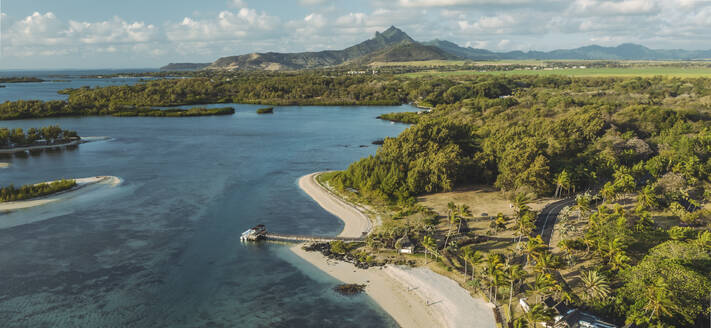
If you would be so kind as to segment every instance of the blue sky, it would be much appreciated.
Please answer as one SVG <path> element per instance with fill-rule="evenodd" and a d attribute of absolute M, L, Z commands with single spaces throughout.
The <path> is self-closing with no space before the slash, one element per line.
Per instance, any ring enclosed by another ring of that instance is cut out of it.
<path fill-rule="evenodd" d="M 615 45 L 626 42 L 640 43 L 653 48 L 673 48 L 702 49 L 711 48 L 711 0 L 354 0 L 207 0 L 195 1 L 141 0 L 102 1 L 94 0 L 0 0 L 2 4 L 2 53 L 0 57 L 0 69 L 123 68 L 158 67 L 170 62 L 210 62 L 219 57 L 261 51 L 299 51 L 343 48 L 366 39 L 392 25 L 398 26 L 417 40 L 446 39 L 462 45 L 500 51 L 511 50 L 547 50 L 576 47 L 590 44 Z"/>

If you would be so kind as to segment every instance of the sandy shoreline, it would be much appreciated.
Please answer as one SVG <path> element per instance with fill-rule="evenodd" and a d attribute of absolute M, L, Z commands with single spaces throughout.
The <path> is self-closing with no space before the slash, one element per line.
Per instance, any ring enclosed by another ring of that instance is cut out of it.
<path fill-rule="evenodd" d="M 426 268 L 409 268 L 391 265 L 363 270 L 345 262 L 331 260 L 317 252 L 307 252 L 302 249 L 303 244 L 297 244 L 289 249 L 297 256 L 329 275 L 345 283 L 367 284 L 366 293 L 403 328 L 416 327 L 472 327 L 495 328 L 496 324 L 490 305 L 480 298 L 474 298 L 454 281 L 437 274 Z M 339 237 L 360 237 L 370 232 L 373 226 L 368 217 L 354 206 L 347 203 L 321 186 L 315 179 L 319 172 L 303 176 L 299 181 L 299 186 L 320 205 L 329 212 L 340 218 L 346 224 Z"/>
<path fill-rule="evenodd" d="M 293 253 L 316 267 L 320 270 L 345 283 L 367 284 L 366 293 L 403 328 L 416 327 L 428 328 L 435 327 L 445 327 L 445 322 L 441 315 L 426 305 L 426 301 L 417 296 L 406 287 L 391 276 L 388 270 L 400 270 L 389 267 L 383 269 L 373 268 L 365 270 L 356 268 L 350 263 L 330 260 L 317 252 L 307 252 L 302 249 L 302 243 L 289 248 Z"/>
<path fill-rule="evenodd" d="M 8 202 L 0 203 L 0 213 L 5 213 L 28 208 L 44 205 L 79 195 L 88 191 L 86 187 L 102 184 L 113 186 L 115 186 L 121 183 L 121 179 L 113 176 L 96 176 L 98 177 L 93 177 L 74 179 L 78 185 L 71 189 L 54 194 L 38 198 L 20 201 Z"/>
<path fill-rule="evenodd" d="M 321 186 L 315 179 L 322 172 L 318 172 L 301 177 L 298 182 L 300 188 L 305 192 L 325 210 L 341 219 L 345 224 L 343 231 L 338 235 L 339 237 L 358 238 L 368 234 L 372 230 L 373 226 L 371 220 L 361 211 L 352 205 L 344 201 Z"/>

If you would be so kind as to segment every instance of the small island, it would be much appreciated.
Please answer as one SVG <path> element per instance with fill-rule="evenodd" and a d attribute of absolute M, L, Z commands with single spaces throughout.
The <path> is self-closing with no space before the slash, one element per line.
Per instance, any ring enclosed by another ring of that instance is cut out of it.
<path fill-rule="evenodd" d="M 0 77 L 0 83 L 35 83 L 46 82 L 42 79 L 41 79 L 34 77 Z"/>
<path fill-rule="evenodd" d="M 187 117 L 204 116 L 227 115 L 231 115 L 235 113 L 235 109 L 232 107 L 212 108 L 196 107 L 195 108 L 185 109 L 152 109 L 148 108 L 128 109 L 119 111 L 112 114 L 112 116 L 119 117 Z"/>
<path fill-rule="evenodd" d="M 30 199 L 44 196 L 68 190 L 77 186 L 76 180 L 72 180 L 63 179 L 52 182 L 26 185 L 16 188 L 12 185 L 0 188 L 0 203 L 5 202 L 18 201 Z"/>
<path fill-rule="evenodd" d="M 30 150 L 34 150 L 79 145 L 82 141 L 75 131 L 61 129 L 58 125 L 39 128 L 31 128 L 26 131 L 20 128 L 12 129 L 0 128 L 0 154 L 8 154 Z"/>
<path fill-rule="evenodd" d="M 18 187 L 11 185 L 4 187 L 0 186 L 0 213 L 14 211 L 39 206 L 74 197 L 87 193 L 99 186 L 108 186 L 113 187 L 119 185 L 122 181 L 120 178 L 112 176 L 98 176 L 93 177 L 74 179 L 64 179 L 25 185 Z M 15 223 L 0 222 L 0 228 L 5 228 L 16 225 Z"/>
<path fill-rule="evenodd" d="M 269 107 L 265 108 L 261 108 L 256 111 L 257 114 L 273 114 L 273 107 Z"/>

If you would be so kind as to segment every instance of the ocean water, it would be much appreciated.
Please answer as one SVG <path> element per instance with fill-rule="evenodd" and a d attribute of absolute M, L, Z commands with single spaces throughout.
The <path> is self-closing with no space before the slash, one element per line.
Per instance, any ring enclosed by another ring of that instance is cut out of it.
<path fill-rule="evenodd" d="M 19 221 L 31 218 L 34 222 L 0 230 L 0 327 L 391 327 L 397 324 L 367 296 L 344 297 L 331 290 L 338 282 L 289 253 L 287 244 L 240 244 L 239 233 L 256 224 L 265 224 L 271 231 L 325 235 L 338 234 L 343 224 L 308 198 L 297 186 L 298 177 L 316 171 L 346 168 L 349 163 L 376 152 L 373 140 L 398 134 L 408 126 L 380 121 L 375 117 L 385 112 L 415 110 L 410 107 L 276 107 L 273 115 L 256 115 L 254 105 L 235 105 L 237 112 L 234 116 L 183 118 L 130 118 L 96 117 L 2 121 L 0 127 L 30 127 L 58 124 L 83 136 L 111 136 L 110 140 L 84 144 L 75 149 L 1 158 L 1 162 L 10 162 L 10 168 L 0 169 L 0 185 L 11 183 L 17 185 L 61 178 L 115 175 L 125 180 L 120 186 L 37 208 L 0 215 L 0 220 Z"/>
<path fill-rule="evenodd" d="M 156 70 L 123 70 L 119 71 L 107 70 L 66 70 L 62 71 L 0 71 L 0 77 L 36 77 L 45 80 L 45 82 L 19 83 L 0 83 L 5 88 L 0 88 L 0 104 L 7 101 L 28 100 L 65 100 L 69 97 L 56 92 L 68 88 L 79 88 L 83 86 L 97 87 L 121 85 L 132 85 L 142 81 L 153 79 L 150 77 L 129 77 L 93 78 L 80 78 L 83 76 L 96 76 L 123 73 L 134 73 L 151 72 Z"/>

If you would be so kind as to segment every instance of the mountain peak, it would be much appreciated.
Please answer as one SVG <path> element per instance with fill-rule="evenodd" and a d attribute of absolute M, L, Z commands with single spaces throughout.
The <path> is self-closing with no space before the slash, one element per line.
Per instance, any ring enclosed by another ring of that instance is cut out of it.
<path fill-rule="evenodd" d="M 399 43 L 404 41 L 409 42 L 415 42 L 411 37 L 401 30 L 394 26 L 390 26 L 389 28 L 381 33 L 376 31 L 376 39 L 380 38 L 384 39 L 388 43 Z"/>

